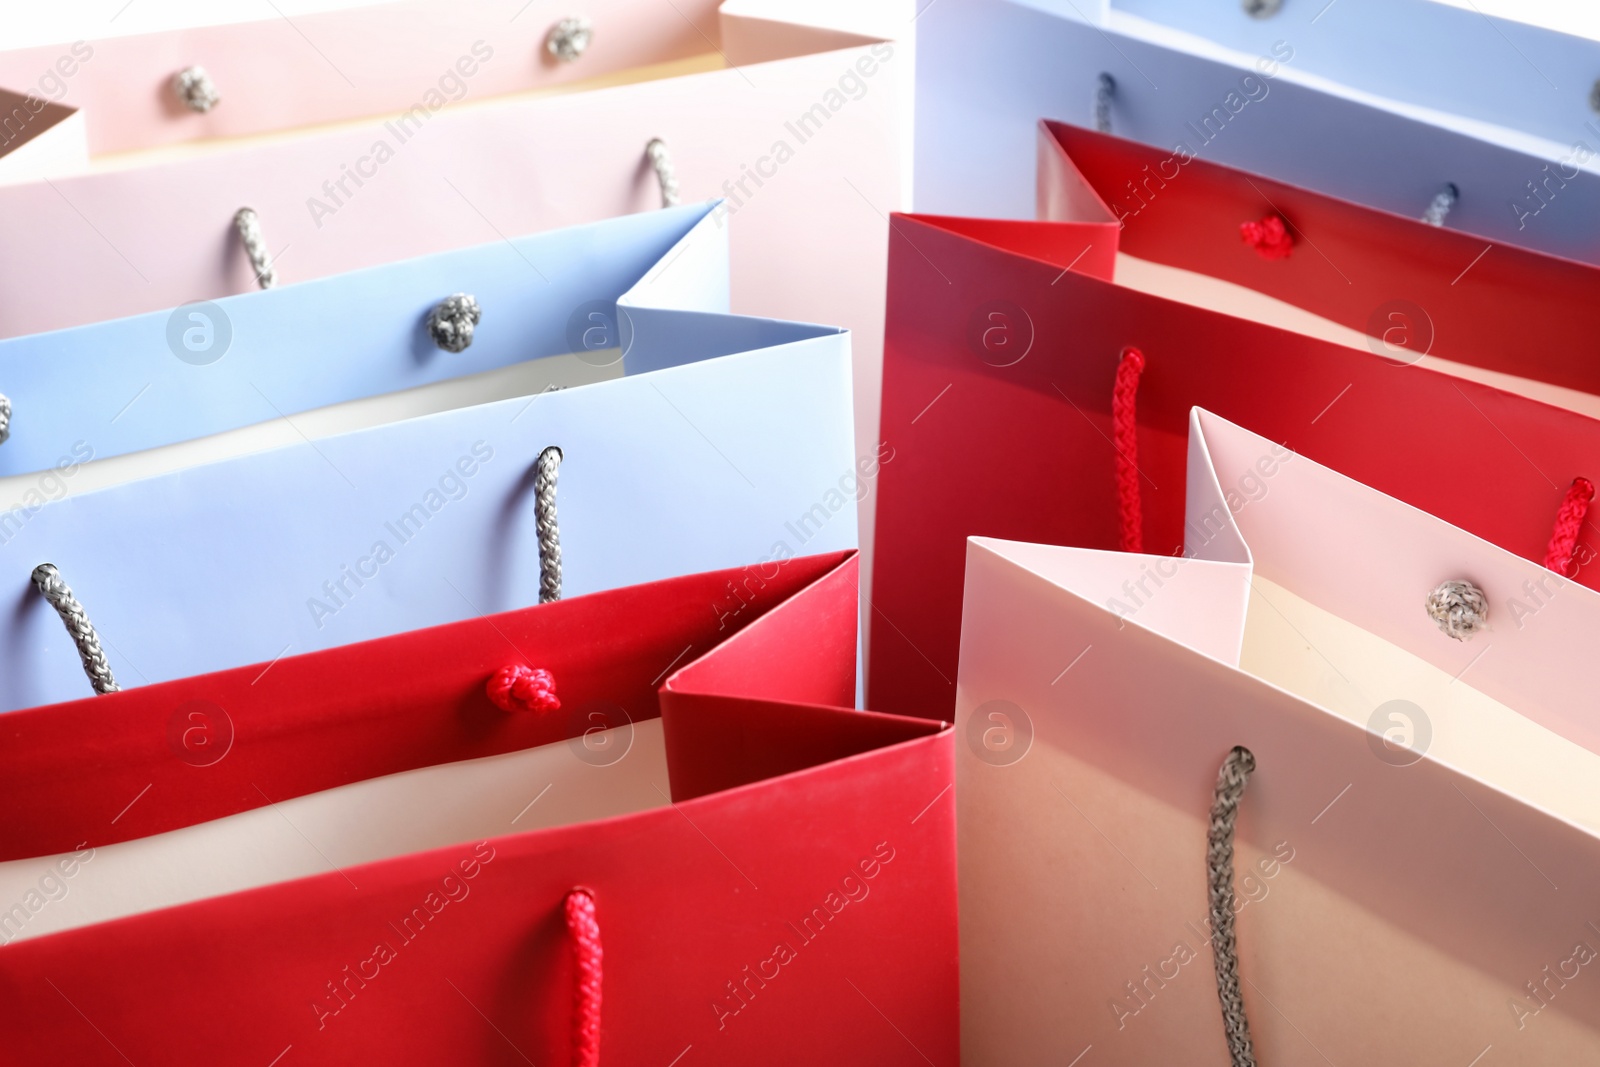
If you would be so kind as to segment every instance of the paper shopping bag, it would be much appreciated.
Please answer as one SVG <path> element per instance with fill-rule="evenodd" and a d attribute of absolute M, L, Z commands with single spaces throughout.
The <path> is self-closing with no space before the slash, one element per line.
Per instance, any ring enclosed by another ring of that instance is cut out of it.
<path fill-rule="evenodd" d="M 1155 556 L 974 539 L 965 593 L 957 726 L 970 743 L 958 748 L 964 1058 L 983 1063 L 1065 1062 L 1086 1052 L 1102 1063 L 1416 1063 L 1432 1058 L 1517 1064 L 1587 1062 L 1600 1046 L 1600 990 L 1584 980 L 1600 939 L 1590 901 L 1600 880 L 1600 734 L 1587 706 L 1582 654 L 1596 628 L 1600 596 L 1213 416 L 1195 413 L 1184 556 Z"/>
<path fill-rule="evenodd" d="M 896 216 L 893 224 L 882 425 L 888 457 L 879 476 L 868 678 L 871 707 L 894 711 L 950 706 L 954 696 L 965 538 L 974 535 L 1097 548 L 1133 547 L 1170 554 L 1181 547 L 1188 412 L 1201 405 L 1528 559 L 1547 560 L 1562 503 L 1600 469 L 1600 422 L 1498 389 L 1406 362 L 1409 356 L 1350 347 L 1151 295 L 1106 281 L 1115 266 L 1115 226 Z M 1574 540 L 1577 582 L 1596 586 L 1600 569 L 1580 565 L 1593 556 L 1593 533 L 1584 526 Z"/>
<path fill-rule="evenodd" d="M 834 553 L 623 588 L 238 670 L 17 713 L 4 757 L 8 818 L 0 837 L 0 984 L 19 1011 L 3 1047 L 24 1061 L 49 1053 L 72 1062 L 342 1063 L 365 1057 L 452 1064 L 745 1063 L 956 1063 L 957 991 L 952 730 L 948 725 L 853 710 L 856 586 L 854 553 Z M 531 684 L 503 708 L 507 668 Z"/>
<path fill-rule="evenodd" d="M 495 346 L 508 360 L 566 344 L 606 365 L 620 358 L 626 375 L 559 390 L 468 405 L 155 475 L 79 495 L 55 491 L 82 469 L 74 453 L 45 471 L 20 506 L 0 514 L 0 582 L 15 606 L 0 624 L 0 710 L 54 702 L 87 693 L 84 665 L 97 689 L 145 684 L 534 604 L 563 576 L 570 595 L 857 544 L 855 497 L 862 480 L 876 473 L 877 457 L 857 463 L 851 432 L 850 336 L 842 329 L 728 315 L 717 310 L 725 267 L 720 233 L 708 207 L 596 230 L 588 249 L 597 263 L 613 257 L 617 280 L 643 264 L 647 273 L 615 300 L 574 271 L 550 289 L 585 299 L 553 317 L 539 298 L 517 304 L 515 277 L 531 268 L 515 246 L 491 261 L 503 278 L 485 277 L 485 315 L 528 325 L 523 338 Z M 375 377 L 414 355 L 390 335 L 364 364 Z M 639 236 L 630 256 L 602 257 L 602 233 Z M 261 365 L 262 379 L 305 399 L 315 390 Z M 248 404 L 255 370 L 241 366 L 231 394 Z M 552 541 L 558 474 L 565 545 Z M 157 405 L 182 405 L 185 391 L 168 387 Z M 585 347 L 613 330 L 616 350 Z M 378 307 L 405 295 L 398 285 Z"/>
<path fill-rule="evenodd" d="M 212 138 L 233 137 L 402 112 L 415 105 L 435 111 L 451 102 L 533 90 L 551 91 L 616 76 L 633 68 L 681 63 L 704 56 L 718 33 L 717 0 L 679 3 L 676 11 L 632 0 L 591 0 L 558 13 L 503 3 L 465 7 L 436 0 L 409 0 L 279 16 L 264 6 L 253 20 L 218 22 L 215 10 L 183 27 L 0 50 L 0 83 L 89 115 L 89 150 L 96 156 Z M 120 28 L 109 20 L 99 25 L 105 35 Z"/>
<path fill-rule="evenodd" d="M 1040 125 L 1039 218 L 1091 226 L 1096 241 L 1110 230 L 1120 251 L 1141 261 L 1250 289 L 1364 335 L 1362 343 L 1403 363 L 1433 357 L 1594 394 L 1600 393 L 1600 377 L 1591 366 L 1586 340 L 1600 330 L 1600 313 L 1587 297 L 1600 281 L 1600 268 L 1514 247 L 1496 246 L 1471 235 L 1362 206 L 1212 163 L 1048 120 Z M 1212 301 L 1212 286 L 1187 297 L 1221 310 L 1237 310 Z"/>
<path fill-rule="evenodd" d="M 674 339 L 634 327 L 637 306 L 726 316 L 730 281 L 726 230 L 714 224 L 712 204 L 642 214 L 378 266 L 318 280 L 28 337 L 0 340 L 0 391 L 10 403 L 9 437 L 0 449 L 0 467 L 13 500 L 38 487 L 36 473 L 87 455 L 104 462 L 60 480 L 72 492 L 232 455 L 430 413 L 606 379 L 658 363 L 660 346 L 712 339 L 724 319 L 675 316 Z"/>
<path fill-rule="evenodd" d="M 744 0 L 719 8 L 715 24 L 690 29 L 707 5 L 697 2 L 663 14 L 652 5 L 611 4 L 589 11 L 595 38 L 635 42 L 613 58 L 618 65 L 640 62 L 638 49 L 661 49 L 659 61 L 614 72 L 619 81 L 558 94 L 489 95 L 543 62 L 526 54 L 523 23 L 541 17 L 533 8 L 513 22 L 520 1 L 500 15 L 449 13 L 462 28 L 417 49 L 479 63 L 465 94 L 435 92 L 446 67 L 411 86 L 389 114 L 285 137 L 114 160 L 87 174 L 0 188 L 0 218 L 8 219 L 6 264 L 0 266 L 0 337 L 36 333 L 250 291 L 266 271 L 283 285 L 439 251 L 685 202 L 726 197 L 720 220 L 732 231 L 733 308 L 740 313 L 847 326 L 856 336 L 857 434 L 865 453 L 876 440 L 885 254 L 880 231 L 888 212 L 904 205 L 901 161 L 909 141 L 910 56 L 881 34 L 903 26 L 877 6 Z M 702 52 L 700 67 L 663 66 L 687 47 Z M 254 212 L 249 245 L 236 233 L 235 218 L 246 206 Z M 616 26 L 649 9 L 637 35 Z M 496 52 L 485 61 L 471 53 L 480 38 Z"/>
<path fill-rule="evenodd" d="M 1436 121 L 1460 129 L 1500 127 L 1483 135 L 1514 144 L 1518 133 L 1538 136 L 1566 149 L 1578 138 L 1594 143 L 1594 113 L 1588 98 L 1600 53 L 1600 43 L 1580 32 L 1558 32 L 1561 24 L 1579 30 L 1576 19 L 1547 16 L 1541 23 L 1533 9 L 1524 9 L 1525 18 L 1513 19 L 1474 7 L 1423 0 L 1394 0 L 1385 4 L 1344 4 L 1335 13 L 1330 7 L 1268 0 L 1247 5 L 1226 0 L 1113 0 L 1119 26 L 1157 37 L 1145 19 L 1183 33 L 1172 44 L 1203 52 L 1207 43 L 1248 58 L 1265 53 L 1275 40 L 1292 40 L 1296 46 L 1296 68 L 1316 77 L 1326 90 L 1354 97 L 1381 97 L 1387 106 L 1412 105 L 1429 109 Z"/>
<path fill-rule="evenodd" d="M 1280 181 L 1407 216 L 1422 217 L 1447 188 L 1455 191 L 1445 224 L 1490 240 L 1600 264 L 1600 182 L 1600 118 L 1591 126 L 1562 121 L 1559 141 L 1499 135 L 1477 123 L 1457 131 L 1440 116 L 1403 105 L 1386 106 L 1370 94 L 1341 93 L 1325 79 L 1299 75 L 1301 49 L 1318 54 L 1309 34 L 1268 28 L 1266 50 L 1220 57 L 1204 55 L 1145 20 L 1123 16 L 1096 25 L 1066 6 L 1053 10 L 1027 0 L 942 0 L 919 18 L 915 203 L 920 212 L 1031 218 L 1033 190 L 1024 170 L 1033 156 L 1034 123 L 1043 116 L 1099 128 L 1178 154 L 1199 157 L 1265 174 Z M 1580 108 L 1594 77 L 1574 74 L 1568 91 L 1578 95 L 1561 113 Z M 1412 68 L 1395 65 L 1395 79 L 1418 80 Z M 1391 56 L 1395 37 L 1386 34 L 1382 55 Z M 1311 31 L 1335 18 L 1332 10 Z"/>

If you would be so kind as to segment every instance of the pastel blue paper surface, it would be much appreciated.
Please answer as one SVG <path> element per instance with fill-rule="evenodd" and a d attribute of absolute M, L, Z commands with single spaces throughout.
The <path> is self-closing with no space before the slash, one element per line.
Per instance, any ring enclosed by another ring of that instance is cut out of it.
<path fill-rule="evenodd" d="M 626 348 L 623 378 L 435 414 L 174 472 L 0 516 L 0 711 L 86 696 L 91 693 L 65 628 L 29 582 L 34 565 L 53 561 L 84 605 L 125 688 L 325 648 L 536 603 L 539 577 L 532 505 L 532 462 L 547 445 L 562 447 L 558 508 L 567 596 L 713 569 L 857 545 L 849 336 L 840 329 L 733 316 L 712 311 L 726 296 L 728 246 L 704 207 L 582 228 L 628 238 L 610 250 L 639 266 L 638 275 L 612 289 Z M 568 350 L 559 331 L 530 312 L 525 344 L 508 337 L 505 350 Z M 508 273 L 528 272 L 512 252 L 497 263 Z M 496 302 L 504 321 L 523 313 Z"/>
<path fill-rule="evenodd" d="M 1600 70 L 1600 42 L 1430 0 L 1319 0 L 1286 3 L 1272 18 L 1252 18 L 1238 0 L 1114 0 L 1113 7 L 1250 54 L 1265 54 L 1275 40 L 1290 40 L 1296 48 L 1294 67 L 1384 97 L 1534 134 L 1567 145 L 1579 138 L 1600 149 L 1600 136 L 1586 126 L 1597 118 L 1588 97 Z"/>
<path fill-rule="evenodd" d="M 577 316 L 595 343 L 618 342 L 584 317 L 600 302 L 602 319 L 611 322 L 610 304 L 674 248 L 708 209 L 703 205 L 664 210 L 463 249 L 166 311 L 0 341 L 0 391 L 13 401 L 12 436 L 0 449 L 0 476 L 52 467 L 82 440 L 101 458 L 184 441 L 337 403 L 407 389 L 575 350 Z M 426 315 L 441 300 L 459 291 L 474 295 L 483 311 L 472 345 L 459 354 L 439 350 L 425 331 Z M 719 313 L 728 311 L 727 265 L 702 258 L 698 269 L 684 269 L 671 306 Z"/>
<path fill-rule="evenodd" d="M 1584 172 L 1551 181 L 1544 159 L 1277 78 L 1263 80 L 1255 67 L 1233 67 L 1012 0 L 938 0 L 918 18 L 914 204 L 920 212 L 1007 218 L 1034 217 L 1037 121 L 1045 117 L 1092 127 L 1094 89 L 1099 72 L 1109 72 L 1117 82 L 1111 113 L 1114 134 L 1170 149 L 1183 144 L 1202 158 L 1417 218 L 1446 182 L 1457 184 L 1461 198 L 1447 219 L 1449 227 L 1587 262 L 1600 264 L 1600 175 Z M 1215 134 L 1197 135 L 1196 126 L 1220 108 Z M 1599 122 L 1587 143 L 1600 153 Z M 1069 12 L 1070 0 L 1039 0 L 1054 4 Z M 1529 181 L 1548 190 L 1536 198 Z"/>

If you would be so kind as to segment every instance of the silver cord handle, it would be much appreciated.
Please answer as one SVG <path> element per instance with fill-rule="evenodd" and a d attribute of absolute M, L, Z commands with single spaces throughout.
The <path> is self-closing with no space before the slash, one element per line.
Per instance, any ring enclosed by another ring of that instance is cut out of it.
<path fill-rule="evenodd" d="M 562 562 L 556 506 L 557 474 L 563 455 L 559 447 L 551 446 L 544 449 L 537 458 L 534 488 L 535 499 L 534 506 L 540 568 L 540 603 L 559 601 L 562 596 Z"/>
<path fill-rule="evenodd" d="M 61 577 L 55 565 L 46 563 L 36 567 L 32 573 L 32 581 L 39 591 L 56 610 L 78 650 L 84 670 L 97 695 L 119 691 L 120 687 L 115 680 L 94 628 L 72 590 Z"/>

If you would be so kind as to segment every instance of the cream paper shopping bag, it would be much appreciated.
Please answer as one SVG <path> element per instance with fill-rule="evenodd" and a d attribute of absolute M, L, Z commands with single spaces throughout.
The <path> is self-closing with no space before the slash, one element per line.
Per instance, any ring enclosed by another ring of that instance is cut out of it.
<path fill-rule="evenodd" d="M 968 1062 L 1227 1065 L 1230 1061 L 1213 952 L 1207 880 L 1230 872 L 1239 980 L 1255 1056 L 1264 1065 L 1593 1063 L 1600 1045 L 1600 729 L 1589 694 L 1591 650 L 1600 634 L 1600 595 L 1199 410 L 1192 417 L 1185 555 L 1162 557 L 974 539 L 969 544 L 958 697 L 964 1056 Z M 1222 765 L 1240 747 L 1254 759 L 1233 830 L 1211 818 Z M 1429 595 L 1453 585 L 1452 638 L 1429 612 Z M 1213 862 L 1210 834 L 1238 843 L 1232 864 Z"/>

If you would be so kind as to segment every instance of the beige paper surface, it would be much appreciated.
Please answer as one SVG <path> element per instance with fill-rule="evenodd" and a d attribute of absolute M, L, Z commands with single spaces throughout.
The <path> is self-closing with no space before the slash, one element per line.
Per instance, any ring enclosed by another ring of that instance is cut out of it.
<path fill-rule="evenodd" d="M 580 758 L 574 748 L 581 740 L 405 772 L 274 803 L 233 816 L 158 835 L 97 848 L 65 878 L 55 856 L 0 863 L 0 942 L 34 937 L 127 915 L 336 870 L 351 878 L 349 868 L 379 860 L 518 832 L 585 822 L 667 805 L 670 796 L 660 718 L 603 731 L 607 742 L 625 753 L 605 766 Z M 47 901 L 22 923 L 8 917 L 36 889 Z M 588 752 L 606 747 L 595 740 Z"/>

